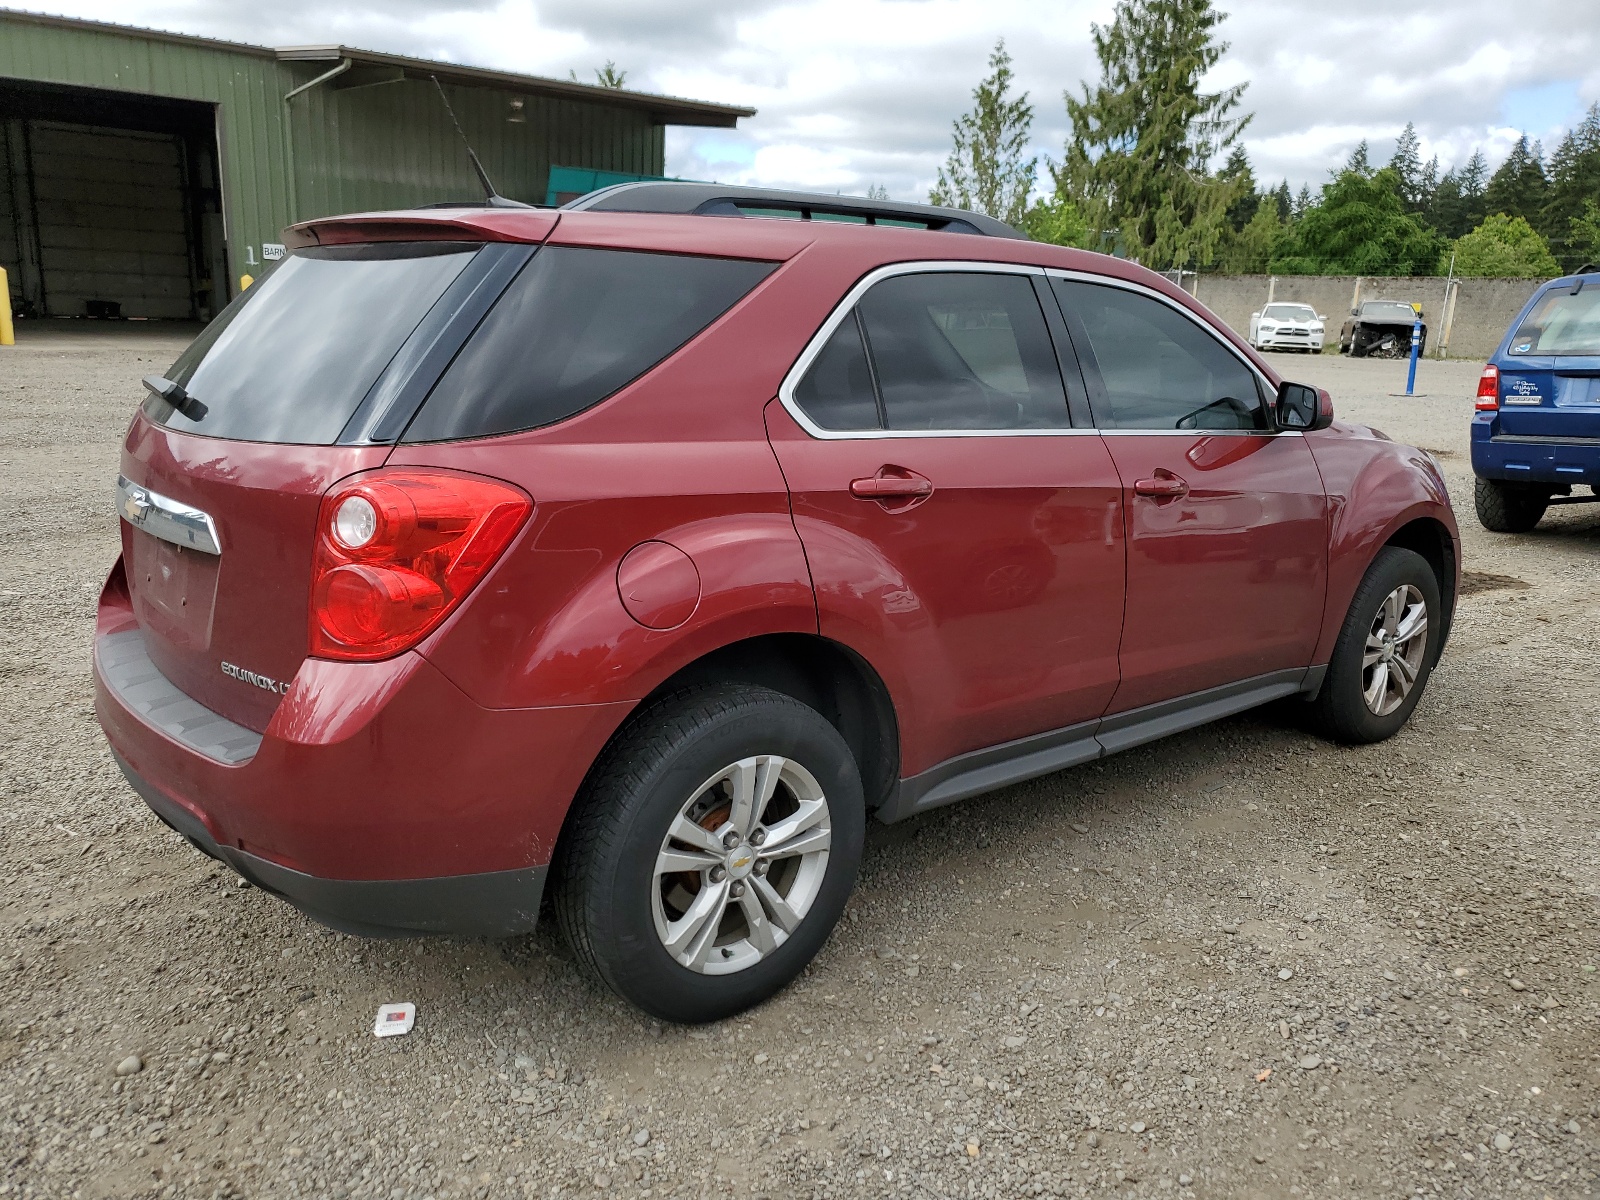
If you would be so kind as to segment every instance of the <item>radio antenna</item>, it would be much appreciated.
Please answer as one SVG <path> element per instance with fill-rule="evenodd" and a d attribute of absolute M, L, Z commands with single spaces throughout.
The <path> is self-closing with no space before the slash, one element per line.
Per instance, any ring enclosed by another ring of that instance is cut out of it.
<path fill-rule="evenodd" d="M 531 206 L 503 197 L 497 193 L 482 164 L 471 145 L 436 75 L 430 75 L 452 122 L 465 147 L 475 173 L 485 194 L 485 203 L 487 207 L 510 208 L 525 208 Z"/>

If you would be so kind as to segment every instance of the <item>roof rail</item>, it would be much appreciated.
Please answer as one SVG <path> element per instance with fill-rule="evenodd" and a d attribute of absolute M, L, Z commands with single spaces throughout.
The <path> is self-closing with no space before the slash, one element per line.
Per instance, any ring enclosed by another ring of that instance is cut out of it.
<path fill-rule="evenodd" d="M 1024 235 L 1003 222 L 977 212 L 929 205 L 796 191 L 676 181 L 645 181 L 619 184 L 597 190 L 563 205 L 565 210 L 685 214 L 831 221 L 983 235 L 1026 240 Z"/>

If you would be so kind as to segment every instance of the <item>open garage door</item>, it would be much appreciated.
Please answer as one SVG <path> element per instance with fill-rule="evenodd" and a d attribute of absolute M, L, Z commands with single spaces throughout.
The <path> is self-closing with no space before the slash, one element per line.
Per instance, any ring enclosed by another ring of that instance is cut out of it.
<path fill-rule="evenodd" d="M 15 276 L 12 293 L 20 311 L 29 316 L 170 319 L 207 319 L 226 301 L 227 287 L 215 155 L 214 114 L 209 106 L 145 97 L 120 96 L 107 105 L 107 93 L 0 81 L 0 151 L 7 168 L 7 195 L 0 202 L 0 218 L 10 226 L 0 237 L 0 253 Z"/>

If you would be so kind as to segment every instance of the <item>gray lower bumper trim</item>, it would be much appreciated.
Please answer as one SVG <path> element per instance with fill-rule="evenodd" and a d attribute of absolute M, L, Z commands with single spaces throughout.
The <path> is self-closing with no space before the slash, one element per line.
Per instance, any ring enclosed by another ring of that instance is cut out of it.
<path fill-rule="evenodd" d="M 336 880 L 305 874 L 230 846 L 218 845 L 201 822 L 137 774 L 114 750 L 114 757 L 132 787 L 162 820 L 203 852 L 229 865 L 247 880 L 293 904 L 315 920 L 343 932 L 376 937 L 400 937 L 427 934 L 503 937 L 532 931 L 537 921 L 548 866 L 469 875 L 401 880 Z"/>
<path fill-rule="evenodd" d="M 94 652 L 100 674 L 108 689 L 132 712 L 170 738 L 215 761 L 234 766 L 255 757 L 263 736 L 212 711 L 177 688 L 158 670 L 147 651 L 143 633 L 135 629 L 96 637 Z"/>

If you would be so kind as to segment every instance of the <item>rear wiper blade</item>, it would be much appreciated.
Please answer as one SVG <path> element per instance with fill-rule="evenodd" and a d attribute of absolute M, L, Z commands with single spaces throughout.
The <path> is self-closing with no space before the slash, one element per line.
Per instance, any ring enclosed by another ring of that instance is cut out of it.
<path fill-rule="evenodd" d="M 193 421 L 200 421 L 207 413 L 207 407 L 178 383 L 161 376 L 145 376 L 141 382 L 147 390 Z"/>

